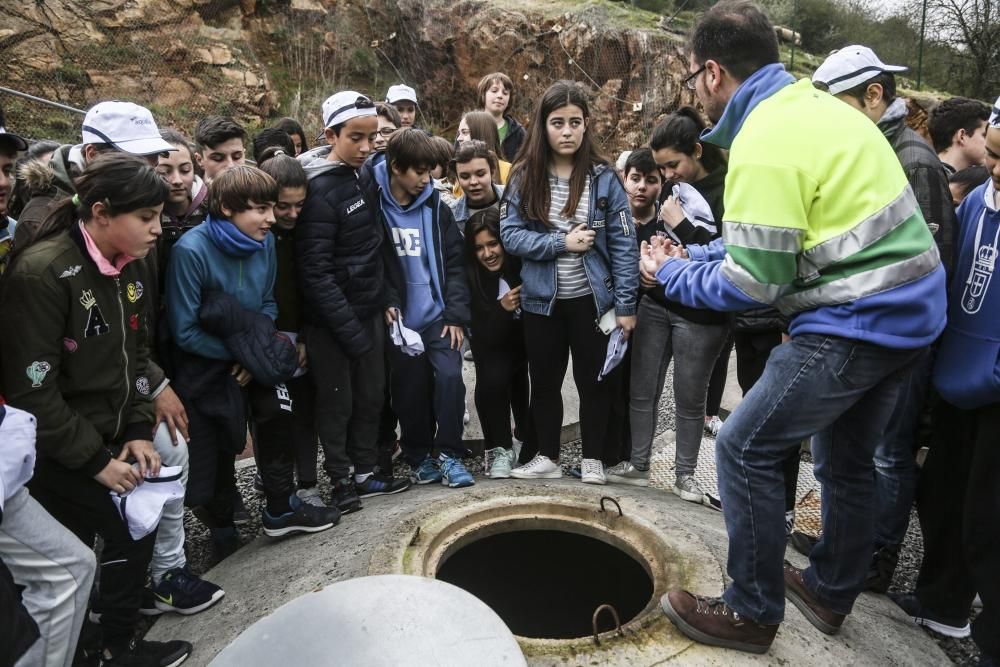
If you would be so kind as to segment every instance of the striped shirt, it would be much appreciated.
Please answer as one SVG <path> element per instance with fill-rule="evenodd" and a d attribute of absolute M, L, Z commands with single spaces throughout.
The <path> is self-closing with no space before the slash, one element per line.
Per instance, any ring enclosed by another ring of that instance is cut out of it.
<path fill-rule="evenodd" d="M 574 226 L 580 223 L 587 224 L 589 217 L 590 189 L 591 183 L 589 175 L 573 216 L 565 217 L 561 212 L 569 198 L 570 182 L 562 179 L 549 175 L 550 195 L 549 221 L 556 229 L 568 234 Z M 581 297 L 592 293 L 583 263 L 584 253 L 566 251 L 557 257 L 557 299 L 567 299 Z"/>

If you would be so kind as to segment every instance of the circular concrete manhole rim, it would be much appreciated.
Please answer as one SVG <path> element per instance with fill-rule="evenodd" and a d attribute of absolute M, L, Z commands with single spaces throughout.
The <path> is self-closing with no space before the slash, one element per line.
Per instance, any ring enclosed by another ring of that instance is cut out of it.
<path fill-rule="evenodd" d="M 621 517 L 613 497 L 605 493 L 604 511 L 600 506 L 601 494 L 575 493 L 562 486 L 552 493 L 533 493 L 516 496 L 494 493 L 457 503 L 446 500 L 431 504 L 400 523 L 390 540 L 376 549 L 369 566 L 369 574 L 401 573 L 435 578 L 438 569 L 451 554 L 470 543 L 491 535 L 522 530 L 563 530 L 598 539 L 626 552 L 641 564 L 653 581 L 653 594 L 641 612 L 621 626 L 622 636 L 613 630 L 600 633 L 601 646 L 607 648 L 622 640 L 637 644 L 653 641 L 660 645 L 658 653 L 676 654 L 687 648 L 691 641 L 668 630 L 665 637 L 661 631 L 667 625 L 659 605 L 660 597 L 670 589 L 721 581 L 716 568 L 704 556 L 711 556 L 700 539 L 682 528 L 668 538 L 641 509 L 623 500 Z M 591 652 L 597 649 L 592 636 L 567 639 L 539 639 L 517 635 L 517 639 L 525 654 L 539 656 L 565 652 Z M 606 628 L 611 615 L 601 616 L 600 627 Z M 695 554 L 681 555 L 684 547 L 696 550 Z"/>

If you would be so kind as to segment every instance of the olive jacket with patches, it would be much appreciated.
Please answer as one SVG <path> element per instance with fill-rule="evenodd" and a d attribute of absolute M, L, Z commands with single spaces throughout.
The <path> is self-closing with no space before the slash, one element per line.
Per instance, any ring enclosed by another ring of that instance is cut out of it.
<path fill-rule="evenodd" d="M 147 366 L 149 362 L 144 303 L 152 286 L 144 285 L 141 261 L 126 263 L 117 279 L 103 274 L 88 253 L 81 233 L 76 225 L 69 231 L 37 242 L 22 252 L 5 276 L 0 298 L 0 340 L 4 341 L 2 349 L 2 387 L 7 402 L 36 416 L 38 464 L 51 461 L 93 477 L 112 459 L 112 448 L 134 439 L 151 440 L 154 416 Z"/>

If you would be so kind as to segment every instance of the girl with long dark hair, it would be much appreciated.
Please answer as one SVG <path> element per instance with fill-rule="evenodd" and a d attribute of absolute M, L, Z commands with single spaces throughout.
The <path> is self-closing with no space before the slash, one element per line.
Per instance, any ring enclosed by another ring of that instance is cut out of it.
<path fill-rule="evenodd" d="M 514 417 L 516 434 L 526 442 L 520 453 L 520 461 L 525 462 L 533 455 L 528 416 L 529 396 L 528 370 L 520 303 L 521 284 L 519 259 L 506 253 L 500 239 L 498 209 L 490 207 L 476 212 L 468 220 L 464 242 L 465 259 L 471 293 L 472 333 L 470 339 L 476 371 L 475 404 L 483 431 L 488 462 L 488 477 L 495 479 L 509 477 L 515 460 L 511 428 L 511 412 Z"/>
<path fill-rule="evenodd" d="M 621 388 L 619 368 L 602 375 L 610 334 L 626 339 L 634 328 L 638 285 L 638 250 L 627 196 L 611 164 L 600 154 L 589 129 L 589 105 L 581 88 L 571 81 L 560 81 L 550 86 L 536 106 L 536 112 L 500 210 L 502 242 L 508 253 L 522 258 L 522 307 L 532 389 L 531 414 L 540 453 L 528 463 L 511 471 L 517 478 L 557 478 L 562 474 L 558 464 L 563 407 L 560 391 L 571 351 L 579 397 L 583 444 L 582 481 L 602 485 L 606 481 L 601 457 L 604 442 L 612 430 L 612 405 Z"/>

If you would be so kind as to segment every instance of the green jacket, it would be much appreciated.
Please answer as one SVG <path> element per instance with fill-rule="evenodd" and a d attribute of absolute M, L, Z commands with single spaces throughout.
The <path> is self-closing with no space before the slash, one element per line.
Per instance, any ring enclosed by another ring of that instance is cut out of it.
<path fill-rule="evenodd" d="M 37 448 L 40 459 L 49 459 L 93 477 L 112 459 L 112 447 L 133 439 L 151 440 L 154 417 L 148 373 L 147 313 L 143 305 L 153 287 L 144 284 L 140 261 L 129 262 L 116 279 L 102 274 L 86 250 L 78 226 L 68 232 L 44 239 L 24 250 L 7 273 L 0 298 L 0 330 L 3 390 L 8 403 L 37 417 Z"/>

